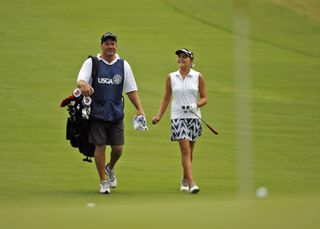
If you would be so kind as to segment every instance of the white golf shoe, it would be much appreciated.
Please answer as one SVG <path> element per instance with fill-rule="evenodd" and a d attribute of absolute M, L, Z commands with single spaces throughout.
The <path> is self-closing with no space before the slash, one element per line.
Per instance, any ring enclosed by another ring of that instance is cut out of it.
<path fill-rule="evenodd" d="M 108 163 L 105 167 L 105 172 L 108 178 L 108 181 L 111 188 L 116 188 L 117 184 L 117 180 L 116 178 L 114 169 L 110 169 L 109 166 L 109 165 Z"/>
<path fill-rule="evenodd" d="M 189 190 L 191 194 L 195 194 L 199 192 L 200 191 L 199 187 L 195 184 L 192 185 L 192 187 L 191 185 Z"/>
<path fill-rule="evenodd" d="M 100 187 L 100 193 L 103 194 L 110 194 L 110 189 L 109 182 L 107 180 L 103 180 L 102 182 L 101 180 Z"/>
<path fill-rule="evenodd" d="M 182 179 L 181 184 L 180 191 L 184 192 L 189 191 L 189 187 L 187 181 L 188 180 Z"/>

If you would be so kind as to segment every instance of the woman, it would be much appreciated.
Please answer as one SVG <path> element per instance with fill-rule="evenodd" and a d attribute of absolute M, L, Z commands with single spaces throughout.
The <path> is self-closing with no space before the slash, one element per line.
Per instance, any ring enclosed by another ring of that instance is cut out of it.
<path fill-rule="evenodd" d="M 193 65 L 194 57 L 193 53 L 189 50 L 184 48 L 185 49 L 180 49 L 175 52 L 177 56 L 178 70 L 169 74 L 166 80 L 165 94 L 161 102 L 159 111 L 157 115 L 153 117 L 152 122 L 154 124 L 158 123 L 164 114 L 172 96 L 171 113 L 171 141 L 178 141 L 180 147 L 182 159 L 183 175 L 180 190 L 183 191 L 188 191 L 194 194 L 199 192 L 200 190 L 192 178 L 192 162 L 193 154 L 196 138 L 201 135 L 202 128 L 201 127 L 201 122 L 197 116 L 201 117 L 200 109 L 198 109 L 207 103 L 207 98 L 204 80 L 202 74 L 192 69 Z"/>

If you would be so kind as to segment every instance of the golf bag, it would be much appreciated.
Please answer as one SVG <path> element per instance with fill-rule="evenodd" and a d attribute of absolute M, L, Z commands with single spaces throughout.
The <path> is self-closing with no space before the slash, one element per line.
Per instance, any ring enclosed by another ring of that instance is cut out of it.
<path fill-rule="evenodd" d="M 91 98 L 81 95 L 81 91 L 78 88 L 74 90 L 73 95 L 66 98 L 61 102 L 60 107 L 65 107 L 66 105 L 69 116 L 67 119 L 66 128 L 66 139 L 69 140 L 72 147 L 78 148 L 79 152 L 83 154 L 85 157 L 82 161 L 92 162 L 91 158 L 94 157 L 95 145 L 90 143 L 88 139 L 89 125 L 89 119 L 91 110 L 90 106 L 91 102 Z M 92 60 L 93 65 L 92 66 L 92 79 L 96 78 L 99 67 L 99 60 L 95 57 L 89 56 Z"/>

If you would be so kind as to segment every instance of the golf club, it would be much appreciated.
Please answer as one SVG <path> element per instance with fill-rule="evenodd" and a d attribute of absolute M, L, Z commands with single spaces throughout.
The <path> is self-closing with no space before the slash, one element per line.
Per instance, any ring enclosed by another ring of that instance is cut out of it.
<path fill-rule="evenodd" d="M 212 127 L 208 124 L 200 117 L 199 118 L 199 114 L 198 116 L 195 112 L 191 111 L 191 113 L 195 114 L 210 130 L 216 135 L 218 135 L 218 132 Z"/>

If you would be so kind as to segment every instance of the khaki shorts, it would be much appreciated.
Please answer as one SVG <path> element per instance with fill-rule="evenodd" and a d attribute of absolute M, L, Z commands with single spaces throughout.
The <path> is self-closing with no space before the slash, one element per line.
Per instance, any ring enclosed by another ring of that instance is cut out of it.
<path fill-rule="evenodd" d="M 90 121 L 89 128 L 89 142 L 96 145 L 123 145 L 124 143 L 124 125 L 123 120 L 115 122 L 91 119 Z"/>

